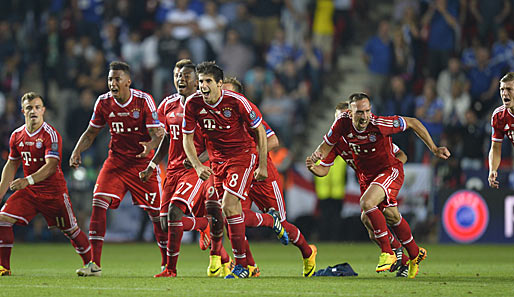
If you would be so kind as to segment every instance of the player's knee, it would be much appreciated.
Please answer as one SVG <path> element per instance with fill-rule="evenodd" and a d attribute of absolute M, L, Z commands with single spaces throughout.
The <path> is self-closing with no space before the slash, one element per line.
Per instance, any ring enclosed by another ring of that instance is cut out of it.
<path fill-rule="evenodd" d="M 363 199 L 361 199 L 360 202 L 360 206 L 361 208 L 364 212 L 369 210 L 376 206 L 377 205 L 375 205 L 367 200 Z"/>
<path fill-rule="evenodd" d="M 177 221 L 181 220 L 183 215 L 184 215 L 183 211 L 177 205 L 171 204 L 170 203 L 169 211 L 168 213 L 170 221 Z"/>
<path fill-rule="evenodd" d="M 17 219 L 4 215 L 0 215 L 0 222 L 5 222 L 13 224 L 16 223 Z"/>
<path fill-rule="evenodd" d="M 400 223 L 402 218 L 401 215 L 397 209 L 397 208 L 392 207 L 390 208 L 386 208 L 384 212 L 384 215 L 386 219 L 386 223 L 390 226 L 394 226 L 399 224 Z"/>
<path fill-rule="evenodd" d="M 63 233 L 69 237 L 71 237 L 77 230 L 78 229 L 79 229 L 78 225 L 76 226 L 71 229 L 65 230 L 61 230 Z"/>

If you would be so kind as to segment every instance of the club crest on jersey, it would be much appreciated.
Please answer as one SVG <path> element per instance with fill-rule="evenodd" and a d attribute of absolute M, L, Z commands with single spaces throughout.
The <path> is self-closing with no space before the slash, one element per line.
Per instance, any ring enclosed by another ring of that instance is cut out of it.
<path fill-rule="evenodd" d="M 133 110 L 132 113 L 132 117 L 136 119 L 138 119 L 140 116 L 140 112 L 137 108 L 136 110 Z"/>
<path fill-rule="evenodd" d="M 375 134 L 371 134 L 369 135 L 369 139 L 371 142 L 375 142 L 377 139 Z"/>
<path fill-rule="evenodd" d="M 252 110 L 249 114 L 249 116 L 251 120 L 255 120 L 257 116 L 256 117 L 256 113 Z"/>
<path fill-rule="evenodd" d="M 227 118 L 230 118 L 232 115 L 232 111 L 230 110 L 233 110 L 229 107 L 225 108 L 223 108 L 222 111 L 223 115 Z"/>
<path fill-rule="evenodd" d="M 42 148 L 43 142 L 43 140 L 39 138 L 36 140 L 35 146 L 37 146 L 35 147 L 39 149 Z"/>
<path fill-rule="evenodd" d="M 154 120 L 158 120 L 158 115 L 156 111 L 155 111 L 153 112 L 152 113 L 152 117 Z"/>

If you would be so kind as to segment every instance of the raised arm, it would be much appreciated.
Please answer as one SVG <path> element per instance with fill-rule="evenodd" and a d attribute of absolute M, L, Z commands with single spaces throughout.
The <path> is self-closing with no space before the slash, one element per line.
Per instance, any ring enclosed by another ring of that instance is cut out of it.
<path fill-rule="evenodd" d="M 493 141 L 490 148 L 488 160 L 489 162 L 489 177 L 488 175 L 489 186 L 493 188 L 499 188 L 499 182 L 495 179 L 497 179 L 497 170 L 499 166 L 501 159 L 501 142 L 495 142 Z"/>
<path fill-rule="evenodd" d="M 406 122 L 408 128 L 413 129 L 416 134 L 426 145 L 434 155 L 442 159 L 448 159 L 451 155 L 449 151 L 446 147 L 437 147 L 433 141 L 431 136 L 424 125 L 417 119 L 408 117 L 403 117 Z"/>
<path fill-rule="evenodd" d="M 81 163 L 81 153 L 89 148 L 101 130 L 101 128 L 96 128 L 90 125 L 88 127 L 79 139 L 71 155 L 69 162 L 70 167 L 77 168 Z"/>

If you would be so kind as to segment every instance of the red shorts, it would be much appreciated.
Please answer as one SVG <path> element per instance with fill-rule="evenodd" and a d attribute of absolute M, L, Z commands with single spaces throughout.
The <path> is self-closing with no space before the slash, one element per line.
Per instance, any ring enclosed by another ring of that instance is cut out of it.
<path fill-rule="evenodd" d="M 397 206 L 398 204 L 396 199 L 401 188 L 403 184 L 404 179 L 404 175 L 403 166 L 397 167 L 391 167 L 385 170 L 381 173 L 373 180 L 369 183 L 368 187 L 374 184 L 380 186 L 384 190 L 386 197 L 378 206 L 381 210 L 387 207 Z"/>
<path fill-rule="evenodd" d="M 39 213 L 43 215 L 49 227 L 50 228 L 55 227 L 65 231 L 71 230 L 77 226 L 76 218 L 72 209 L 72 205 L 67 190 L 62 191 L 50 196 L 46 195 L 40 195 L 27 188 L 16 191 L 13 195 L 11 195 L 8 199 L 0 211 L 0 214 L 17 219 L 17 224 L 26 225 Z"/>
<path fill-rule="evenodd" d="M 164 182 L 162 199 L 160 207 L 160 216 L 166 216 L 168 212 L 170 202 L 178 207 L 186 214 L 191 214 L 196 215 L 194 210 L 201 210 L 200 204 L 204 204 L 205 200 L 205 196 L 203 196 L 205 182 L 199 179 L 194 169 L 189 170 L 177 171 L 168 173 Z"/>
<path fill-rule="evenodd" d="M 218 194 L 222 196 L 222 192 L 226 191 L 234 195 L 244 201 L 248 196 L 249 189 L 253 179 L 253 173 L 255 169 L 257 157 L 254 153 L 248 155 L 242 155 L 229 159 L 221 164 L 215 162 L 211 162 L 211 166 L 214 172 L 214 186 Z"/>
<path fill-rule="evenodd" d="M 266 181 L 256 181 L 254 180 L 251 186 L 248 197 L 249 199 L 242 201 L 242 205 L 243 209 L 250 209 L 253 201 L 259 209 L 263 212 L 267 212 L 272 207 L 280 213 L 281 222 L 286 220 L 286 213 L 284 200 L 280 186 L 276 180 L 271 180 L 267 179 Z"/>
<path fill-rule="evenodd" d="M 139 177 L 139 172 L 146 169 L 146 165 L 142 163 L 140 164 L 130 164 L 130 166 L 119 166 L 116 159 L 108 157 L 103 166 L 97 178 L 93 196 L 105 196 L 113 199 L 109 207 L 113 209 L 117 208 L 128 190 L 132 196 L 133 204 L 147 210 L 159 211 L 161 191 L 160 184 L 159 170 L 157 169 L 147 182 L 142 182 Z"/>

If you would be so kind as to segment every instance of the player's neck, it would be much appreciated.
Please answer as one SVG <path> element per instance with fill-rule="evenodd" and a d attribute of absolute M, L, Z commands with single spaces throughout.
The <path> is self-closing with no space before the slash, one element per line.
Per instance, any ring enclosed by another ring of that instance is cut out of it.
<path fill-rule="evenodd" d="M 44 121 L 42 121 L 38 123 L 26 123 L 26 128 L 28 132 L 32 134 L 33 133 L 39 129 L 42 125 Z"/>

